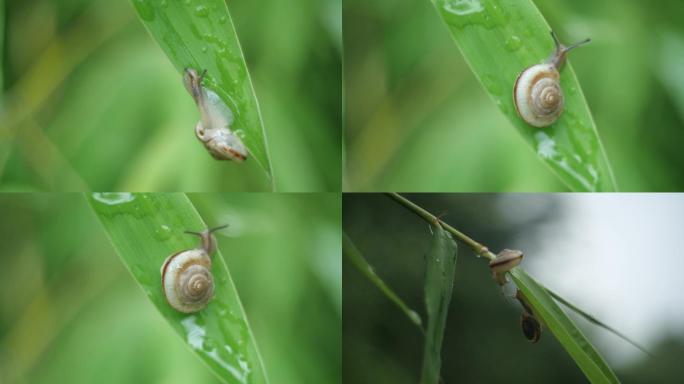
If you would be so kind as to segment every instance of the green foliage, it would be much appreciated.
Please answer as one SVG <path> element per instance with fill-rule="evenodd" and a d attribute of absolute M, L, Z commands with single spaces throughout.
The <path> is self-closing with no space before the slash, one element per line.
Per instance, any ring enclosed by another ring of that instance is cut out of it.
<path fill-rule="evenodd" d="M 207 71 L 202 84 L 216 92 L 233 113 L 234 119 L 231 129 L 241 138 L 252 156 L 270 177 L 271 169 L 260 112 L 244 57 L 226 4 L 223 0 L 203 0 L 192 3 L 171 1 L 132 0 L 140 18 L 152 35 L 162 48 L 181 76 L 186 68 L 192 68 L 199 72 Z"/>
<path fill-rule="evenodd" d="M 605 361 L 570 318 L 566 315 L 550 295 L 547 290 L 533 279 L 522 269 L 518 267 L 511 270 L 511 275 L 518 288 L 522 291 L 532 308 L 535 316 L 544 323 L 592 383 L 619 383 L 618 379 Z"/>
<path fill-rule="evenodd" d="M 212 272 L 215 284 L 215 295 L 213 300 L 199 312 L 187 314 L 176 311 L 166 301 L 160 282 L 160 268 L 166 258 L 178 251 L 197 247 L 197 240 L 177 229 L 182 228 L 198 231 L 207 228 L 192 204 L 184 194 L 141 194 L 119 193 L 95 193 L 89 197 L 89 202 L 103 225 L 120 257 L 148 297 L 179 335 L 202 360 L 226 383 L 268 383 L 264 367 L 238 295 L 223 258 L 218 250 L 213 257 Z"/>
<path fill-rule="evenodd" d="M 210 368 L 191 352 L 186 341 L 167 322 L 125 267 L 95 214 L 81 194 L 18 194 L 0 194 L 0 231 L 7 240 L 0 251 L 0 291 L 7 293 L 0 296 L 0 380 L 3 384 L 44 383 L 104 384 L 169 382 L 220 383 Z M 333 383 L 341 377 L 341 348 L 340 197 L 332 194 L 235 194 L 192 194 L 188 196 L 201 215 L 200 221 L 194 212 L 176 228 L 151 235 L 149 242 L 162 252 L 157 236 L 168 234 L 166 253 L 197 246 L 197 239 L 182 233 L 186 229 L 201 229 L 202 223 L 227 223 L 231 226 L 216 236 L 224 261 L 214 259 L 213 271 L 224 276 L 223 265 L 227 264 L 254 333 L 270 379 L 278 382 L 295 383 L 304 382 Z M 153 294 L 158 290 L 161 265 L 156 265 L 150 275 Z M 151 258 L 163 260 L 164 254 L 149 255 L 140 253 L 141 265 Z M 200 227 L 186 228 L 186 224 Z"/>
<path fill-rule="evenodd" d="M 550 28 L 531 0 L 500 0 L 487 2 L 450 0 L 432 0 L 435 6 L 451 32 L 466 60 L 490 96 L 536 152 L 573 191 L 614 191 L 616 187 L 590 112 L 579 83 L 569 60 L 562 69 L 560 82 L 564 93 L 564 112 L 552 126 L 541 129 L 529 125 L 517 115 L 512 96 L 516 79 L 523 69 L 546 60 L 554 50 L 554 44 L 549 32 Z"/>
<path fill-rule="evenodd" d="M 37 0 L 32 2 L 11 2 L 6 4 L 7 28 L 3 61 L 4 86 L 0 124 L 0 190 L 39 191 L 269 191 L 272 187 L 254 157 L 241 164 L 214 160 L 194 136 L 194 126 L 198 119 L 197 108 L 183 86 L 179 72 L 169 60 L 141 23 L 131 2 L 98 0 L 67 2 Z M 331 20 L 339 19 L 339 1 L 298 0 L 293 3 L 276 3 L 266 0 L 230 1 L 230 12 L 259 102 L 267 137 L 273 177 L 277 191 L 334 191 L 340 189 L 341 75 L 339 31 Z M 216 76 L 215 63 L 205 63 L 213 51 L 221 61 L 225 57 L 212 45 L 206 45 L 207 53 L 202 52 L 203 44 L 195 58 L 209 69 L 208 76 Z M 169 9 L 186 2 L 167 1 Z M 225 81 L 217 76 L 209 86 Z M 232 30 L 223 28 L 221 33 L 232 34 Z M 256 114 L 250 117 L 259 125 Z M 191 19 L 204 20 L 192 14 Z"/>
<path fill-rule="evenodd" d="M 428 317 L 423 356 L 423 363 L 420 383 L 425 384 L 437 384 L 440 379 L 442 345 L 453 287 L 457 255 L 457 245 L 448 232 L 438 225 L 432 225 L 433 234 L 431 244 L 426 257 L 425 292 L 425 301 Z"/>
<path fill-rule="evenodd" d="M 0 62 L 3 62 L 4 52 L 4 43 L 5 37 L 4 39 L 5 23 L 5 9 L 4 0 L 0 0 Z M 4 75 L 3 71 L 0 71 L 0 89 L 4 89 L 3 78 L 4 80 Z"/>
<path fill-rule="evenodd" d="M 567 191 L 570 187 L 561 181 L 526 143 L 529 129 L 511 129 L 511 121 L 497 105 L 468 64 L 469 57 L 459 51 L 431 2 L 406 0 L 347 0 L 344 9 L 345 31 L 345 56 L 346 150 L 345 189 L 353 191 L 475 192 L 488 191 Z M 656 8 L 645 2 L 574 0 L 534 0 L 550 27 L 533 17 L 531 24 L 512 22 L 510 35 L 522 28 L 519 40 L 508 44 L 519 47 L 516 55 L 505 48 L 508 29 L 494 27 L 482 47 L 497 45 L 497 51 L 488 51 L 491 66 L 503 67 L 501 75 L 508 83 L 494 82 L 510 115 L 514 78 L 525 66 L 545 60 L 553 46 L 549 34 L 551 27 L 565 43 L 592 37 L 591 43 L 576 50 L 569 57 L 587 101 L 620 190 L 635 191 L 681 191 L 684 187 L 684 155 L 676 143 L 684 141 L 682 97 L 684 78 L 677 65 L 684 57 L 684 32 L 676 15 L 682 15 L 682 3 L 675 0 L 663 0 Z M 523 12 L 530 7 L 528 1 L 504 2 L 480 1 L 453 1 L 465 5 L 479 3 L 488 15 L 497 16 L 491 6 L 514 3 Z M 464 28 L 462 40 L 471 44 L 483 28 L 475 24 Z M 573 83 L 570 67 L 565 67 L 561 76 Z M 585 113 L 583 102 L 578 104 L 582 117 Z M 518 63 L 514 72 L 511 60 Z M 584 139 L 572 145 L 582 146 Z"/>
<path fill-rule="evenodd" d="M 421 329 L 422 329 L 422 321 L 419 314 L 408 306 L 376 273 L 372 266 L 367 261 L 349 238 L 347 234 L 343 232 L 343 253 L 355 266 L 363 274 L 391 301 L 406 315 L 411 322 Z"/>

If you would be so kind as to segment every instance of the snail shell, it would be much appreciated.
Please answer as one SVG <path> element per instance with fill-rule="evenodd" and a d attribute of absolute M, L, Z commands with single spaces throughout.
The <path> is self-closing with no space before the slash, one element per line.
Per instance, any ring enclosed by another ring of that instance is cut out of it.
<path fill-rule="evenodd" d="M 186 88 L 195 101 L 199 109 L 201 117 L 195 127 L 195 135 L 201 141 L 212 157 L 218 160 L 232 160 L 238 162 L 244 161 L 248 156 L 248 152 L 241 140 L 230 128 L 233 121 L 233 114 L 216 93 L 202 86 L 201 82 L 206 72 L 198 73 L 195 69 L 187 68 L 184 73 L 183 80 Z"/>
<path fill-rule="evenodd" d="M 212 263 L 210 256 L 216 247 L 212 232 L 226 227 L 222 226 L 201 232 L 185 232 L 200 236 L 201 244 L 200 248 L 181 251 L 171 255 L 164 262 L 161 268 L 162 282 L 162 289 L 167 302 L 175 309 L 184 313 L 191 313 L 196 312 L 204 308 L 212 298 L 214 294 L 214 282 L 211 270 Z"/>
<path fill-rule="evenodd" d="M 204 308 L 214 295 L 214 284 L 211 272 L 211 259 L 203 249 L 194 249 L 179 252 L 167 258 L 162 268 L 162 283 L 163 291 L 168 303 L 175 309 L 184 313 L 196 312 Z"/>
<path fill-rule="evenodd" d="M 541 336 L 541 325 L 537 319 L 526 311 L 524 311 L 521 316 L 521 328 L 523 333 L 527 340 L 533 343 L 538 342 Z"/>
<path fill-rule="evenodd" d="M 516 250 L 504 249 L 498 254 L 496 258 L 490 261 L 489 265 L 494 279 L 502 286 L 506 284 L 506 279 L 505 274 L 514 267 L 520 264 L 524 256 L 523 251 Z"/>
<path fill-rule="evenodd" d="M 541 336 L 542 328 L 541 324 L 534 315 L 532 310 L 528 303 L 523 293 L 519 289 L 516 294 L 516 297 L 523 309 L 520 322 L 522 331 L 527 340 L 535 344 L 539 340 Z"/>
<path fill-rule="evenodd" d="M 567 46 L 562 45 L 555 34 L 551 32 L 556 48 L 554 53 L 549 57 L 545 63 L 534 65 L 524 70 L 517 78 L 513 90 L 514 102 L 518 115 L 529 124 L 536 127 L 546 127 L 554 123 L 559 117 L 563 111 L 564 103 L 563 91 L 560 85 L 560 76 L 559 72 L 566 60 L 566 52 L 590 41 L 589 39 Z"/>
<path fill-rule="evenodd" d="M 554 123 L 562 113 L 564 101 L 563 94 L 560 84 L 559 72 L 552 64 L 539 64 L 531 67 L 522 72 L 516 81 L 515 90 L 515 100 L 516 110 L 521 118 L 529 124 L 536 127 L 545 127 Z"/>

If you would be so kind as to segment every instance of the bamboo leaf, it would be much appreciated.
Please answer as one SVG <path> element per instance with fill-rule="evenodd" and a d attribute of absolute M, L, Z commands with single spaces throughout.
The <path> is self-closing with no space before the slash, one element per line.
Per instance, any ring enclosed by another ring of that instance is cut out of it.
<path fill-rule="evenodd" d="M 263 364 L 238 295 L 224 260 L 218 249 L 213 256 L 212 272 L 215 283 L 214 299 L 199 312 L 188 314 L 177 312 L 167 303 L 161 288 L 160 268 L 167 256 L 178 251 L 197 247 L 197 239 L 184 233 L 185 230 L 203 230 L 206 226 L 193 206 L 184 194 L 141 194 L 119 193 L 96 193 L 89 196 L 88 201 L 104 228 L 121 259 L 145 293 L 161 314 L 187 344 L 211 369 L 224 383 L 268 383 Z"/>
<path fill-rule="evenodd" d="M 434 384 L 439 383 L 441 363 L 441 349 L 446 320 L 453 287 L 457 254 L 457 244 L 445 230 L 439 225 L 433 225 L 433 236 L 431 245 L 427 255 L 426 264 L 425 287 L 425 298 L 428 317 L 428 323 L 425 337 L 424 352 L 421 377 L 421 384 Z"/>
<path fill-rule="evenodd" d="M 197 0 L 192 2 L 165 0 L 132 0 L 137 13 L 145 26 L 164 51 L 181 75 L 185 68 L 193 68 L 199 71 L 207 70 L 203 85 L 216 92 L 221 99 L 232 111 L 234 118 L 231 129 L 240 137 L 254 159 L 264 170 L 273 183 L 272 172 L 261 115 L 242 51 L 227 7 L 223 0 Z M 182 87 L 182 78 L 179 74 L 178 86 Z M 194 128 L 188 127 L 189 133 Z"/>
<path fill-rule="evenodd" d="M 647 349 L 624 334 L 614 328 L 599 320 L 592 315 L 583 310 L 549 289 L 545 288 L 549 295 L 555 300 L 586 320 L 587 321 L 612 333 L 651 357 L 652 355 Z"/>
<path fill-rule="evenodd" d="M 4 63 L 4 46 L 3 46 L 5 38 L 4 34 L 5 30 L 5 7 L 4 0 L 0 0 L 0 63 Z M 0 71 L 0 89 L 4 89 L 4 71 Z"/>
<path fill-rule="evenodd" d="M 510 273 L 517 286 L 522 292 L 537 318 L 543 322 L 570 355 L 589 380 L 593 383 L 618 383 L 619 381 L 615 374 L 589 341 L 574 323 L 562 310 L 550 295 L 547 290 L 533 279 L 520 266 L 512 269 Z"/>
<path fill-rule="evenodd" d="M 524 69 L 547 59 L 554 50 L 554 43 L 549 33 L 551 29 L 531 0 L 432 0 L 470 67 L 489 95 L 537 154 L 572 191 L 615 191 L 617 187 L 588 106 L 575 73 L 568 61 L 561 71 L 561 83 L 565 97 L 564 112 L 552 126 L 541 129 L 530 126 L 517 115 L 512 96 L 516 78 Z M 589 36 L 575 36 L 566 43 L 578 41 Z M 580 54 L 579 50 L 572 55 Z"/>
<path fill-rule="evenodd" d="M 398 306 L 401 311 L 417 326 L 422 329 L 422 321 L 419 314 L 410 308 L 375 272 L 374 268 L 372 267 L 359 251 L 345 232 L 343 232 L 343 253 L 352 263 L 362 273 L 391 301 Z"/>

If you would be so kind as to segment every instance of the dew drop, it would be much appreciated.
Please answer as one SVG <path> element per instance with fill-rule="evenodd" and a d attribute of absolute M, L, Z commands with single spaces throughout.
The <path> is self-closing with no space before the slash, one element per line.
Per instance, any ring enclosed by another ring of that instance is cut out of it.
<path fill-rule="evenodd" d="M 165 225 L 161 225 L 161 227 L 155 230 L 154 233 L 154 237 L 158 240 L 163 241 L 171 237 L 172 233 L 172 232 L 169 226 Z"/>
<path fill-rule="evenodd" d="M 483 11 L 484 7 L 479 0 L 448 0 L 444 2 L 443 9 L 448 12 L 454 14 L 461 16 L 477 13 Z"/>
<path fill-rule="evenodd" d="M 518 50 L 521 46 L 522 45 L 521 40 L 518 36 L 514 35 L 511 35 L 505 39 L 505 46 L 507 50 L 513 52 Z"/>
<path fill-rule="evenodd" d="M 482 82 L 485 87 L 492 95 L 496 96 L 500 96 L 502 91 L 499 82 L 494 78 L 490 76 L 486 75 L 482 77 Z"/>
<path fill-rule="evenodd" d="M 195 8 L 195 14 L 200 17 L 207 17 L 209 13 L 208 8 L 202 5 L 200 5 Z"/>
<path fill-rule="evenodd" d="M 135 196 L 131 193 L 113 193 L 107 192 L 105 193 L 93 193 L 92 197 L 99 202 L 109 205 L 117 205 L 131 202 L 135 200 Z"/>
<path fill-rule="evenodd" d="M 507 114 L 508 112 L 508 105 L 499 99 L 496 99 L 495 102 L 504 114 Z"/>

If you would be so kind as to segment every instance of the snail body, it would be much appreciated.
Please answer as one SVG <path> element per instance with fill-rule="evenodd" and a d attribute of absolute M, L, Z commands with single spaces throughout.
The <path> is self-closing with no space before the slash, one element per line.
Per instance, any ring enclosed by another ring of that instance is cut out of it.
<path fill-rule="evenodd" d="M 554 123 L 563 112 L 564 102 L 563 92 L 560 83 L 560 71 L 566 60 L 567 52 L 590 41 L 589 39 L 567 46 L 560 43 L 555 33 L 551 32 L 556 47 L 554 53 L 543 63 L 526 68 L 517 78 L 513 90 L 514 102 L 517 113 L 525 122 L 535 127 L 546 127 Z"/>
<path fill-rule="evenodd" d="M 183 81 L 186 88 L 198 106 L 201 116 L 195 127 L 195 135 L 200 140 L 211 155 L 218 160 L 232 160 L 238 162 L 244 161 L 248 156 L 248 152 L 242 141 L 230 128 L 233 121 L 233 114 L 216 93 L 202 86 L 201 82 L 206 72 L 198 73 L 195 69 L 187 68 L 184 73 Z"/>
<path fill-rule="evenodd" d="M 200 232 L 186 232 L 200 237 L 201 243 L 199 248 L 181 251 L 173 254 L 166 258 L 161 268 L 162 284 L 162 290 L 167 301 L 174 309 L 184 313 L 192 313 L 203 309 L 214 296 L 214 282 L 211 270 L 211 256 L 216 246 L 212 233 L 217 230 L 226 227 L 222 226 Z"/>

